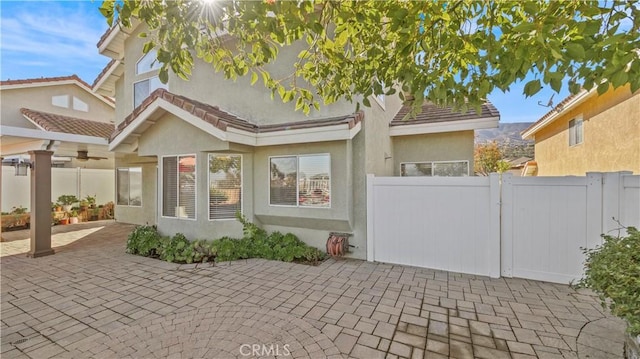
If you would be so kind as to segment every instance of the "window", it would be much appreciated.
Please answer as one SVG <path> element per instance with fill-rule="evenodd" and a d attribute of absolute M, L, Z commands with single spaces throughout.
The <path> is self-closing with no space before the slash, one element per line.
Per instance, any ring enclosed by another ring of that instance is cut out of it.
<path fill-rule="evenodd" d="M 157 76 L 155 76 L 148 79 L 137 82 L 134 83 L 134 109 L 141 105 L 144 100 L 155 90 L 159 88 L 167 89 L 167 85 L 162 83 Z"/>
<path fill-rule="evenodd" d="M 89 108 L 88 104 L 84 102 L 78 98 L 74 96 L 73 98 L 72 105 L 74 110 L 85 112 L 88 112 Z"/>
<path fill-rule="evenodd" d="M 401 163 L 400 168 L 401 176 L 446 176 L 450 177 L 459 176 L 469 176 L 469 165 L 468 161 L 433 161 L 431 162 L 419 162 Z"/>
<path fill-rule="evenodd" d="M 167 156 L 162 158 L 162 215 L 165 217 L 188 219 L 196 219 L 196 155 L 183 155 L 181 156 Z"/>
<path fill-rule="evenodd" d="M 136 75 L 145 73 L 161 68 L 160 62 L 156 60 L 157 54 L 157 50 L 153 49 L 141 57 L 136 64 Z"/>
<path fill-rule="evenodd" d="M 235 219 L 235 212 L 242 212 L 242 161 L 240 155 L 231 155 L 209 154 L 209 220 L 228 219 Z"/>
<path fill-rule="evenodd" d="M 67 95 L 60 95 L 56 96 L 52 96 L 52 105 L 58 107 L 67 108 L 69 107 L 68 102 L 69 104 L 69 96 Z"/>
<path fill-rule="evenodd" d="M 118 168 L 116 181 L 117 191 L 117 205 L 134 206 L 142 206 L 142 170 L 139 166 L 133 168 Z"/>
<path fill-rule="evenodd" d="M 274 157 L 270 158 L 270 205 L 276 205 L 310 207 L 321 207 L 326 208 L 330 207 L 331 201 L 330 158 L 330 154 L 319 154 L 317 155 L 309 155 Z"/>
<path fill-rule="evenodd" d="M 385 84 L 383 81 L 379 81 L 379 82 L 381 86 L 381 93 L 375 94 L 375 97 L 374 97 L 383 110 L 385 110 Z"/>
<path fill-rule="evenodd" d="M 569 121 L 569 145 L 572 146 L 583 143 L 583 121 L 580 117 Z"/>

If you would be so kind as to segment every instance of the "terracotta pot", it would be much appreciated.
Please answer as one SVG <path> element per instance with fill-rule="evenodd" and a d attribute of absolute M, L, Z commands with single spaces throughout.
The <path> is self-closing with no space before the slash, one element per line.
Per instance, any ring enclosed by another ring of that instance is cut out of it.
<path fill-rule="evenodd" d="M 62 218 L 59 223 L 62 225 L 66 225 L 69 224 L 69 219 L 67 218 Z"/>

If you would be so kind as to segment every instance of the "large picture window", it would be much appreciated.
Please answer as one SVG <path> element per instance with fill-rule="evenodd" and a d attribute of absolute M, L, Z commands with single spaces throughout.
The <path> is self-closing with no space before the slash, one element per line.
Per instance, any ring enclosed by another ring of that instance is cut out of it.
<path fill-rule="evenodd" d="M 577 118 L 569 121 L 569 145 L 572 146 L 583 143 L 583 119 Z"/>
<path fill-rule="evenodd" d="M 329 208 L 331 204 L 330 154 L 318 154 L 316 155 L 309 155 L 274 157 L 270 158 L 270 204 L 274 205 Z"/>
<path fill-rule="evenodd" d="M 240 155 L 209 154 L 209 220 L 228 219 L 234 219 L 236 212 L 242 212 L 242 159 Z"/>
<path fill-rule="evenodd" d="M 162 216 L 169 217 L 187 219 L 196 219 L 196 155 L 183 155 L 181 156 L 167 156 L 162 158 Z"/>
<path fill-rule="evenodd" d="M 118 168 L 117 171 L 116 185 L 117 189 L 117 204 L 127 206 L 142 206 L 142 169 L 139 167 L 133 167 L 131 168 Z"/>
<path fill-rule="evenodd" d="M 468 161 L 432 161 L 430 162 L 415 162 L 401 163 L 400 168 L 401 176 L 439 176 L 448 177 L 469 176 L 469 165 Z"/>

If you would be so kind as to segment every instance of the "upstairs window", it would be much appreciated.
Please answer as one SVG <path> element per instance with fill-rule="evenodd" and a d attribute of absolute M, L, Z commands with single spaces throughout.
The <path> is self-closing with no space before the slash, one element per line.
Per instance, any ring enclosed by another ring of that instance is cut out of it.
<path fill-rule="evenodd" d="M 242 212 L 242 159 L 240 155 L 209 154 L 209 220 L 230 219 L 235 219 L 236 212 Z"/>
<path fill-rule="evenodd" d="M 572 146 L 583 143 L 583 121 L 580 117 L 569 121 L 569 145 Z"/>
<path fill-rule="evenodd" d="M 330 158 L 330 154 L 318 154 L 316 155 L 307 155 L 274 157 L 270 158 L 270 204 L 273 205 L 329 208 L 331 204 L 331 189 Z"/>
<path fill-rule="evenodd" d="M 401 176 L 431 176 L 454 177 L 469 176 L 469 161 L 432 161 L 430 162 L 413 162 L 401 163 L 400 168 L 400 172 Z"/>
<path fill-rule="evenodd" d="M 52 105 L 57 107 L 68 108 L 69 106 L 69 96 L 67 95 L 59 95 L 55 96 L 52 96 Z"/>
<path fill-rule="evenodd" d="M 180 156 L 166 156 L 162 158 L 162 216 L 167 217 L 183 219 L 196 219 L 196 155 L 182 155 Z"/>
<path fill-rule="evenodd" d="M 155 90 L 159 88 L 167 89 L 167 85 L 162 83 L 157 76 L 156 76 L 140 81 L 134 83 L 134 109 L 141 105 L 144 100 Z"/>
<path fill-rule="evenodd" d="M 157 52 L 154 48 L 141 57 L 136 64 L 136 75 L 143 74 L 158 69 L 162 66 L 156 58 L 157 56 Z"/>
<path fill-rule="evenodd" d="M 84 102 L 78 98 L 74 96 L 73 98 L 72 105 L 74 110 L 85 112 L 88 112 L 89 108 L 88 104 Z"/>

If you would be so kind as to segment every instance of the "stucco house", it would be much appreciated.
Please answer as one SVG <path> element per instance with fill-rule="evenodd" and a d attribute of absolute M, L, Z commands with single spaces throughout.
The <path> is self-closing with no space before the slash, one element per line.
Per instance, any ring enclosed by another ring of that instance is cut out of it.
<path fill-rule="evenodd" d="M 113 153 L 108 152 L 108 137 L 113 131 L 114 112 L 115 104 L 112 99 L 95 93 L 91 86 L 75 75 L 71 76 L 12 80 L 0 81 L 0 99 L 2 103 L 0 115 L 2 119 L 1 130 L 1 151 L 5 164 L 10 164 L 11 160 L 22 155 L 27 160 L 26 153 L 31 150 L 51 149 L 55 151 L 52 160 L 54 166 L 61 167 L 114 168 Z"/>
<path fill-rule="evenodd" d="M 294 110 L 294 105 L 272 100 L 269 91 L 259 86 L 251 86 L 248 78 L 231 81 L 214 72 L 211 66 L 197 59 L 189 82 L 172 75 L 166 85 L 158 80 L 154 51 L 142 56 L 143 40 L 138 35 L 143 29 L 143 25 L 130 29 L 112 28 L 104 34 L 98 44 L 100 53 L 113 59 L 93 84 L 95 92 L 116 98 L 116 129 L 110 139 L 109 149 L 119 154 L 116 158 L 118 197 L 125 198 L 132 184 L 142 184 L 142 200 L 138 202 L 118 202 L 115 211 L 117 221 L 141 224 L 156 224 L 161 232 L 168 234 L 179 232 L 190 238 L 218 238 L 224 236 L 241 237 L 241 225 L 233 219 L 236 210 L 269 231 L 293 232 L 310 245 L 323 248 L 331 231 L 351 233 L 352 256 L 366 259 L 366 173 L 382 176 L 405 175 L 450 175 L 464 176 L 472 174 L 474 130 L 498 126 L 499 113 L 490 103 L 485 104 L 481 114 L 471 113 L 459 114 L 427 104 L 417 119 L 401 121 L 408 110 L 397 96 L 374 96 L 371 107 L 354 113 L 355 105 L 344 101 L 321 107 L 307 116 Z M 283 74 L 295 60 L 297 52 L 294 48 L 284 48 L 269 69 Z"/>
<path fill-rule="evenodd" d="M 535 143 L 535 161 L 527 165 L 527 175 L 550 176 L 579 175 L 584 176 L 586 172 L 600 172 L 631 171 L 635 174 L 640 173 L 640 102 L 640 90 L 632 94 L 629 85 L 615 89 L 611 88 L 600 96 L 595 88 L 589 91 L 585 90 L 566 98 L 522 133 L 523 139 L 533 139 Z"/>

